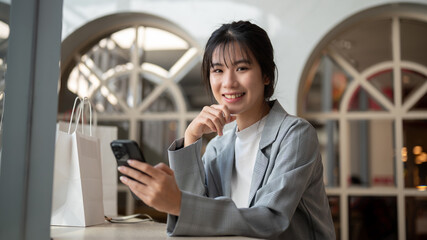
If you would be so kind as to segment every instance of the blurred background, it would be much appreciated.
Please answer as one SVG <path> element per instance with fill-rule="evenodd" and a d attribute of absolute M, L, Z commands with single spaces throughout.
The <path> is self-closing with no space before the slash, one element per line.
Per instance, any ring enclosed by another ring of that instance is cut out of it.
<path fill-rule="evenodd" d="M 222 24 L 235 20 L 249 20 L 259 25 L 267 31 L 273 43 L 278 71 L 278 80 L 274 98 L 278 99 L 288 112 L 309 120 L 318 132 L 324 166 L 324 176 L 338 239 L 427 239 L 427 4 L 425 0 L 412 1 L 370 0 L 324 0 L 280 1 L 234 0 L 224 1 L 202 0 L 64 0 L 62 31 L 61 77 L 58 81 L 58 120 L 68 121 L 75 96 L 89 97 L 96 111 L 98 125 L 117 127 L 117 138 L 137 140 L 150 163 L 168 162 L 166 150 L 174 139 L 182 137 L 186 127 L 204 106 L 213 103 L 201 80 L 201 62 L 204 45 L 212 32 Z M 0 0 L 0 91 L 7 93 L 5 82 L 11 1 Z M 148 213 L 160 221 L 165 221 L 166 216 L 132 199 L 127 188 L 119 183 L 117 195 L 117 214 Z M 0 92 L 0 113 L 2 116 L 4 95 Z M 212 135 L 205 138 L 205 145 L 209 140 Z"/>

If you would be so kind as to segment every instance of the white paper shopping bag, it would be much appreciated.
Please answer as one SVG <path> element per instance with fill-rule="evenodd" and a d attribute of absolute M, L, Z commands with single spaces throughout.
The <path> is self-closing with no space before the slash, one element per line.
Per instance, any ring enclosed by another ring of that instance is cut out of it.
<path fill-rule="evenodd" d="M 117 181 L 118 177 L 117 168 L 117 164 L 114 156 L 110 146 L 111 141 L 117 139 L 117 134 L 118 130 L 116 126 L 103 126 L 97 125 L 95 119 L 94 124 L 95 125 L 92 129 L 93 135 L 99 139 L 101 159 L 102 171 L 103 197 L 104 216 L 117 216 L 118 212 L 118 206 L 117 202 L 118 192 L 118 186 Z M 57 129 L 66 132 L 69 126 L 69 123 L 60 121 L 57 125 Z M 89 132 L 89 126 L 84 126 L 85 132 Z M 76 126 L 72 123 L 71 127 L 73 130 Z M 80 126 L 77 131 L 81 131 Z"/>
<path fill-rule="evenodd" d="M 71 124 L 67 133 L 58 129 L 55 150 L 54 177 L 52 207 L 51 225 L 74 226 L 87 226 L 99 224 L 104 222 L 101 163 L 100 147 L 98 138 L 91 136 L 91 131 L 84 133 L 84 128 L 82 128 L 82 133 L 76 131 L 77 125 L 71 133 Z M 78 110 L 78 119 L 83 116 L 83 107 Z M 75 106 L 76 101 L 73 108 L 73 114 Z"/>
<path fill-rule="evenodd" d="M 70 124 L 66 122 L 59 121 L 56 128 L 65 132 L 69 129 L 73 129 L 77 127 L 77 131 L 86 133 L 92 131 L 92 135 L 98 138 L 100 142 L 100 148 L 102 171 L 103 193 L 103 197 L 104 215 L 110 217 L 118 215 L 118 206 L 117 202 L 118 196 L 118 181 L 117 164 L 113 153 L 110 146 L 111 141 L 117 140 L 118 130 L 117 126 L 102 126 L 98 124 L 96 111 L 92 111 L 93 119 L 93 128 L 91 124 L 85 125 L 81 124 L 76 126 L 76 123 Z M 91 108 L 87 111 L 84 111 L 82 114 L 91 116 Z M 87 110 L 81 105 L 85 102 L 80 102 L 78 109 Z M 90 104 L 90 100 L 84 100 Z"/>

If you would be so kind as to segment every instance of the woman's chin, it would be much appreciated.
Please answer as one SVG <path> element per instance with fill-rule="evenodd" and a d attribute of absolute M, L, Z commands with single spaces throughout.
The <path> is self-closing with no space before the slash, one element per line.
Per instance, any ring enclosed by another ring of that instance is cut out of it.
<path fill-rule="evenodd" d="M 239 109 L 234 108 L 230 107 L 229 108 L 230 114 L 233 115 L 238 115 L 240 113 Z"/>
<path fill-rule="evenodd" d="M 224 101 L 225 102 L 221 102 L 220 104 L 226 106 L 228 109 L 230 113 L 231 114 L 236 115 L 240 113 L 241 112 L 241 108 L 239 106 L 235 106 L 238 104 L 228 103 Z"/>

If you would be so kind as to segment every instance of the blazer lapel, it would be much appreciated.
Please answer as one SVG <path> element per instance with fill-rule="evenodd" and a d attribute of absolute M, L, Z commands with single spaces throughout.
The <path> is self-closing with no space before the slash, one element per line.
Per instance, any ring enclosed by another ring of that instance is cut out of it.
<path fill-rule="evenodd" d="M 275 101 L 273 106 L 271 109 L 266 121 L 260 141 L 253 173 L 250 190 L 248 202 L 250 207 L 257 191 L 260 187 L 265 175 L 269 162 L 269 156 L 265 156 L 266 148 L 270 147 L 276 139 L 277 135 L 282 122 L 287 114 L 278 101 Z"/>
<path fill-rule="evenodd" d="M 222 178 L 221 186 L 222 186 L 223 193 L 222 193 L 224 196 L 231 197 L 231 188 L 232 172 L 234 168 L 235 156 L 235 140 L 236 136 L 234 132 L 236 131 L 236 126 L 233 131 L 234 131 L 228 139 L 224 139 L 223 142 L 225 145 L 222 151 L 218 156 L 217 158 Z"/>
<path fill-rule="evenodd" d="M 263 151 L 258 151 L 253 173 L 252 178 L 251 185 L 248 202 L 250 207 L 250 205 L 254 197 L 257 190 L 258 190 L 261 183 L 264 177 L 268 164 L 269 160 L 262 152 Z"/>

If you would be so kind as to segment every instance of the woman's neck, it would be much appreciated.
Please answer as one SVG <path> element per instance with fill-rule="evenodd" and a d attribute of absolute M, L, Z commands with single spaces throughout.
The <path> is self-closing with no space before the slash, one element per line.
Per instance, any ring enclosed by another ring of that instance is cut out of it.
<path fill-rule="evenodd" d="M 260 106 L 259 106 L 257 111 L 254 111 L 254 113 L 245 115 L 240 114 L 236 116 L 236 121 L 238 128 L 239 132 L 240 131 L 252 125 L 260 120 L 269 113 L 270 109 L 270 107 L 268 103 L 264 101 L 263 102 Z"/>

